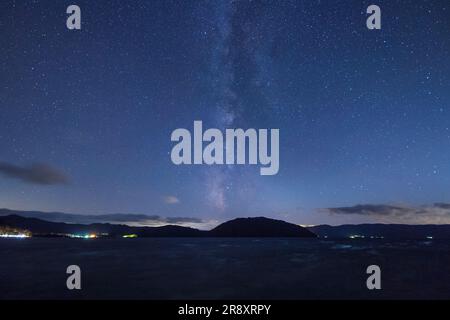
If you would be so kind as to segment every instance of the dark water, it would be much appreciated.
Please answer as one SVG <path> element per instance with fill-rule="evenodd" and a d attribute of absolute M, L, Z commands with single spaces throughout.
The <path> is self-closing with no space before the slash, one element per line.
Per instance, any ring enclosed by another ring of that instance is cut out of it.
<path fill-rule="evenodd" d="M 338 241 L 310 239 L 225 239 L 221 238 L 199 239 L 190 238 L 106 239 L 87 240 L 73 239 L 0 239 L 0 299 L 327 299 L 331 298 L 346 299 L 450 299 L 450 243 L 431 241 L 414 241 L 392 242 L 384 240 L 342 240 Z M 82 271 L 82 291 L 70 291 L 66 289 L 66 267 L 73 264 L 79 265 Z M 382 272 L 382 290 L 369 291 L 366 286 L 366 267 L 373 264 L 380 265 Z"/>

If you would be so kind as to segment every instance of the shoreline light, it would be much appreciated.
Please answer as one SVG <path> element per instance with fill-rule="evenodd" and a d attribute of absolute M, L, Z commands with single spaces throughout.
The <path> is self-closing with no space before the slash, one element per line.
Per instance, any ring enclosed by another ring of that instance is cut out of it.
<path fill-rule="evenodd" d="M 69 237 L 72 238 L 91 239 L 93 239 L 99 237 L 95 234 L 70 234 Z"/>
<path fill-rule="evenodd" d="M 126 238 L 135 238 L 139 237 L 135 234 L 126 234 L 128 235 L 124 235 L 121 237 Z"/>
<path fill-rule="evenodd" d="M 26 234 L 0 234 L 0 238 L 29 238 L 30 236 Z"/>

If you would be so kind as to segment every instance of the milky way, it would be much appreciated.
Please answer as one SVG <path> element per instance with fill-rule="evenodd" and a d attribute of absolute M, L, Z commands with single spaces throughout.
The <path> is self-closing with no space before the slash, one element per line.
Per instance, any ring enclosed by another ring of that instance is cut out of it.
<path fill-rule="evenodd" d="M 367 30 L 366 23 L 368 1 L 250 1 L 76 1 L 82 11 L 82 30 L 67 30 L 65 22 L 68 1 L 4 1 L 0 4 L 2 36 L 0 40 L 0 162 L 11 168 L 31 168 L 35 162 L 49 168 L 58 168 L 58 173 L 71 183 L 27 183 L 27 179 L 0 175 L 0 206 L 13 209 L 52 210 L 82 213 L 139 213 L 169 217 L 186 216 L 210 220 L 223 220 L 239 216 L 268 216 L 305 224 L 373 221 L 375 215 L 336 214 L 328 209 L 366 205 L 378 205 L 406 208 L 434 208 L 423 212 L 431 215 L 438 211 L 432 203 L 450 203 L 450 6 L 448 1 L 376 1 L 382 11 L 382 30 Z M 280 128 L 280 170 L 276 176 L 259 176 L 258 166 L 175 166 L 170 159 L 170 133 L 177 128 L 190 128 L 195 120 L 202 120 L 206 128 Z M 439 209 L 439 222 L 446 221 L 446 213 Z"/>

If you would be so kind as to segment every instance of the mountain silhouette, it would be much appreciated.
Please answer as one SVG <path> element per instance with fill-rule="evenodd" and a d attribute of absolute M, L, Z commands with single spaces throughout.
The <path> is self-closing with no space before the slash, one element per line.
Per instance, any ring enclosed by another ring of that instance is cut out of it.
<path fill-rule="evenodd" d="M 263 217 L 257 217 L 255 218 L 239 218 L 223 223 L 210 231 L 209 233 L 213 236 L 222 237 L 301 237 L 312 238 L 317 237 L 314 233 L 300 226 L 283 221 L 271 219 Z"/>
<path fill-rule="evenodd" d="M 0 209 L 0 227 L 4 226 L 31 231 L 35 236 L 44 235 L 71 234 L 104 233 L 114 237 L 129 234 L 135 234 L 141 237 L 291 237 L 310 238 L 315 237 L 340 239 L 345 238 L 362 236 L 368 238 L 405 239 L 450 239 L 450 225 L 415 225 L 393 224 L 367 224 L 334 226 L 326 225 L 318 225 L 305 228 L 288 222 L 261 217 L 251 218 L 239 218 L 225 222 L 209 231 L 205 231 L 177 225 L 167 225 L 158 227 L 136 226 L 131 226 L 124 224 L 102 223 L 72 223 L 48 221 L 44 219 L 22 216 L 20 211 L 10 211 L 6 209 Z M 26 211 L 23 215 L 39 215 L 37 211 Z M 66 214 L 58 213 L 58 218 L 66 216 Z M 15 214 L 5 215 L 11 212 Z"/>
<path fill-rule="evenodd" d="M 169 225 L 158 227 L 137 227 L 125 225 L 104 223 L 87 224 L 71 224 L 59 222 L 52 222 L 34 218 L 29 218 L 16 215 L 11 215 L 7 216 L 0 216 L 0 226 L 6 226 L 31 231 L 34 236 L 44 235 L 90 234 L 92 233 L 99 234 L 106 233 L 110 236 L 121 236 L 127 234 L 135 234 L 141 237 L 293 237 L 306 238 L 316 237 L 315 234 L 300 226 L 282 221 L 265 218 L 261 217 L 257 218 L 239 218 L 222 224 L 210 231 L 203 231 L 188 227 Z"/>
<path fill-rule="evenodd" d="M 35 235 L 75 234 L 89 234 L 93 233 L 98 234 L 106 233 L 112 236 L 120 236 L 126 234 L 136 234 L 142 237 L 188 237 L 203 236 L 205 232 L 193 228 L 170 225 L 158 227 L 134 227 L 125 225 L 104 223 L 87 224 L 72 224 L 57 222 L 51 222 L 35 218 L 28 218 L 15 215 L 0 216 L 0 226 L 7 226 L 15 228 L 24 229 L 30 231 Z"/>
<path fill-rule="evenodd" d="M 188 223 L 202 223 L 201 219 L 189 217 L 163 217 L 156 215 L 119 213 L 107 214 L 80 214 L 57 212 L 27 211 L 22 211 L 6 209 L 0 209 L 0 216 L 17 215 L 30 218 L 36 218 L 51 222 L 61 222 L 75 224 L 111 223 L 114 224 L 129 224 L 146 226 L 149 223 L 167 224 Z"/>

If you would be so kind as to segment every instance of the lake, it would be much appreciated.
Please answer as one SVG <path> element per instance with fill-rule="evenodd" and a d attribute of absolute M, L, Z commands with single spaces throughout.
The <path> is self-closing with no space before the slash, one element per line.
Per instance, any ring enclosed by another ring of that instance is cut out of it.
<path fill-rule="evenodd" d="M 27 239 L 0 239 L 0 299 L 450 299 L 450 243 L 443 241 L 389 241 L 385 239 L 358 239 L 336 240 L 319 239 L 255 238 L 162 238 L 106 239 L 31 238 Z M 66 285 L 66 268 L 70 265 L 80 265 L 82 276 L 82 290 L 67 290 Z M 382 290 L 368 290 L 366 286 L 366 267 L 374 264 L 380 266 Z"/>

